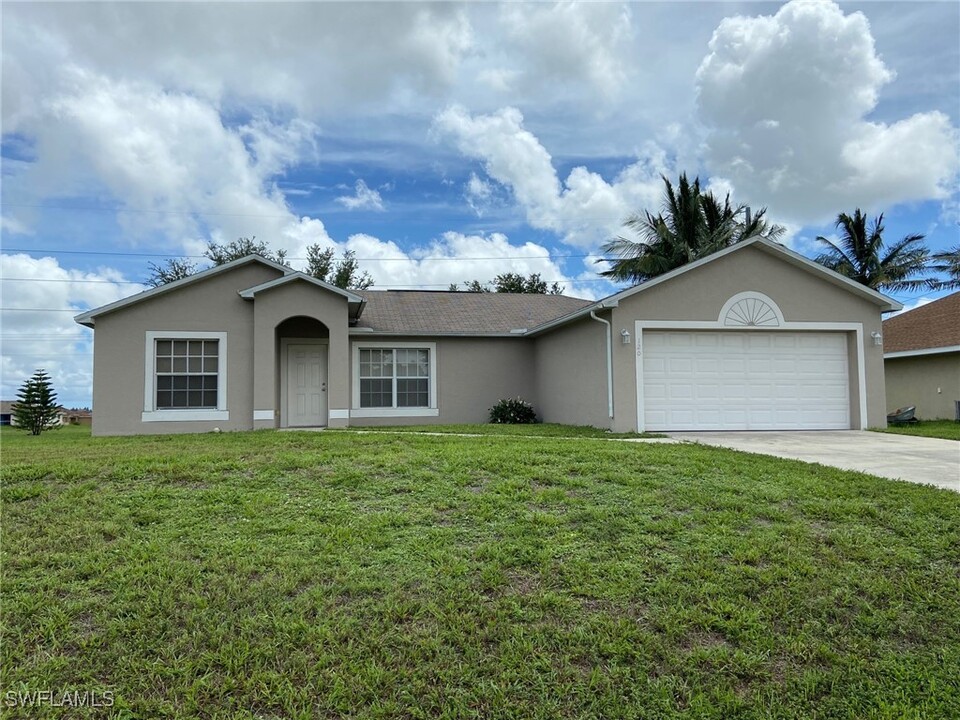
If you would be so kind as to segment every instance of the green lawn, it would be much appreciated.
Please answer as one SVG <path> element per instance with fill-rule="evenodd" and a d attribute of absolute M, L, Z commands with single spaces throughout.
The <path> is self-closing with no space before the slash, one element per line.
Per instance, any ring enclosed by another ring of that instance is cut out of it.
<path fill-rule="evenodd" d="M 960 494 L 837 470 L 703 446 L 498 437 L 473 438 L 395 434 L 257 432 L 194 436 L 91 439 L 78 430 L 33 437 L 2 433 L 2 646 L 0 706 L 10 690 L 114 691 L 113 716 L 145 718 L 960 718 Z M 4 717 L 93 717 L 56 708 L 3 708 Z"/>
<path fill-rule="evenodd" d="M 949 420 L 933 420 L 907 424 L 893 425 L 883 428 L 878 428 L 877 431 L 890 433 L 948 439 L 960 441 L 960 422 Z"/>

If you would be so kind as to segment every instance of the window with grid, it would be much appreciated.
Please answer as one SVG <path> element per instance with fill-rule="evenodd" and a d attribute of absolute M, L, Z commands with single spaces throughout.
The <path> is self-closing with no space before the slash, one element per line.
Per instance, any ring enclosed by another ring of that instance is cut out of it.
<path fill-rule="evenodd" d="M 430 373 L 429 350 L 425 348 L 359 348 L 359 359 L 360 408 L 425 408 L 430 406 Z"/>
<path fill-rule="evenodd" d="M 211 339 L 193 339 L 189 340 L 159 339 L 155 343 L 156 409 L 217 409 L 218 393 L 219 341 Z"/>

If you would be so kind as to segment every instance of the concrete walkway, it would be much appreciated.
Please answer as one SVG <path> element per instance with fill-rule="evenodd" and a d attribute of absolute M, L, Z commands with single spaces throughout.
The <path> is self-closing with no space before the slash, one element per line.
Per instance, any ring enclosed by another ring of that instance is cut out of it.
<path fill-rule="evenodd" d="M 697 432 L 669 433 L 670 437 L 677 440 L 723 447 L 748 452 L 801 460 L 845 469 L 861 471 L 882 477 L 930 485 L 960 492 L 960 442 L 948 440 L 864 431 L 799 431 L 795 432 Z"/>

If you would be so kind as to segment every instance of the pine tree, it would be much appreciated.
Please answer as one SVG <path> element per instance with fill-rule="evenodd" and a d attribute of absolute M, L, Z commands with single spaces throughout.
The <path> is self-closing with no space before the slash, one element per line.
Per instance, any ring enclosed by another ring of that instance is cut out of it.
<path fill-rule="evenodd" d="M 56 427 L 59 416 L 59 407 L 57 403 L 57 396 L 53 389 L 51 380 L 44 370 L 38 369 L 32 377 L 25 382 L 18 392 L 16 403 L 13 407 L 13 423 L 34 435 L 40 435 L 42 431 Z"/>

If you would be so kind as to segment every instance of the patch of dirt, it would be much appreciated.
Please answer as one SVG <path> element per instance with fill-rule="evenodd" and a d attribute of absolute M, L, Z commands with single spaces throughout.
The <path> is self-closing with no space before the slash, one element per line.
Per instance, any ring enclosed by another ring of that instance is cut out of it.
<path fill-rule="evenodd" d="M 731 644 L 724 635 L 716 631 L 711 630 L 697 629 L 687 634 L 679 644 L 679 647 L 683 650 L 689 652 L 700 649 L 730 648 Z"/>
<path fill-rule="evenodd" d="M 515 594 L 523 596 L 527 596 L 539 591 L 542 587 L 540 576 L 532 574 L 514 571 L 506 574 L 506 581 L 505 586 Z"/>

